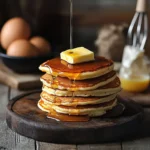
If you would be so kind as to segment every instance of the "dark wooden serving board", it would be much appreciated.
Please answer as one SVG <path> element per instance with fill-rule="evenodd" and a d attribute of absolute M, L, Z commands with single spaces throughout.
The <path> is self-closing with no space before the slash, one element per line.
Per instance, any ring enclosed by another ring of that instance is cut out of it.
<path fill-rule="evenodd" d="M 67 143 L 71 144 L 88 143 L 96 143 L 110 141 L 118 141 L 127 137 L 134 135 L 138 130 L 142 121 L 143 112 L 140 106 L 132 102 L 120 100 L 125 106 L 125 110 L 120 116 L 116 117 L 112 117 L 94 118 L 87 122 L 65 122 L 57 121 L 53 119 L 49 119 L 46 117 L 46 113 L 41 111 L 37 106 L 37 101 L 39 100 L 41 91 L 37 91 L 19 96 L 10 101 L 7 107 L 7 111 L 6 120 L 9 127 L 16 132 L 27 137 L 40 141 L 56 143 Z"/>

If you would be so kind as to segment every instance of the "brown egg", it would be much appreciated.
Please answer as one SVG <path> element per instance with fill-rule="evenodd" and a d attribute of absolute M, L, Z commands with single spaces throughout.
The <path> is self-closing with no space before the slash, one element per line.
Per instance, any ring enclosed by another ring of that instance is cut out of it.
<path fill-rule="evenodd" d="M 38 49 L 28 41 L 23 39 L 19 39 L 21 40 L 17 40 L 12 43 L 11 44 L 8 48 L 7 51 L 7 55 L 11 56 L 22 57 L 28 57 L 37 56 L 38 54 Z"/>
<path fill-rule="evenodd" d="M 51 50 L 51 46 L 49 42 L 44 38 L 39 36 L 34 36 L 36 37 L 32 37 L 30 40 L 30 41 L 33 45 L 39 49 L 39 53 L 40 55 L 44 55 L 50 52 Z"/>
<path fill-rule="evenodd" d="M 28 39 L 30 35 L 30 33 L 31 33 L 29 24 L 23 19 L 22 18 L 16 17 L 17 18 L 13 18 L 7 21 L 4 25 L 1 30 L 1 44 L 4 49 L 7 49 L 10 44 L 14 41 L 18 39 Z"/>

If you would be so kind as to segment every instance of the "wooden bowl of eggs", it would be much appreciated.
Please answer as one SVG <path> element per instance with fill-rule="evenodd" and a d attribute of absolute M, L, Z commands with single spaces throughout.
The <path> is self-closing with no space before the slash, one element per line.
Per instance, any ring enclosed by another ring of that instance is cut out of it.
<path fill-rule="evenodd" d="M 23 18 L 17 17 L 9 20 L 4 24 L 1 30 L 0 37 L 1 48 L 0 57 L 1 57 L 4 64 L 11 69 L 16 72 L 21 73 L 25 73 L 38 72 L 38 68 L 41 63 L 51 58 L 52 56 L 52 49 L 50 43 L 44 38 L 40 36 L 38 36 L 30 37 L 31 33 L 31 30 L 29 25 Z"/>

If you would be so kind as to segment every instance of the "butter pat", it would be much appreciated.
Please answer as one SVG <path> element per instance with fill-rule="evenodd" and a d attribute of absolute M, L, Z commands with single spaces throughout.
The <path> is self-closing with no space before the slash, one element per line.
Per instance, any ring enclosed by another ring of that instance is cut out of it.
<path fill-rule="evenodd" d="M 76 48 L 67 50 L 60 53 L 60 55 L 61 59 L 66 61 L 67 62 L 71 64 L 75 64 L 79 63 L 86 62 L 94 60 L 94 53 L 91 51 L 83 47 L 78 47 Z"/>

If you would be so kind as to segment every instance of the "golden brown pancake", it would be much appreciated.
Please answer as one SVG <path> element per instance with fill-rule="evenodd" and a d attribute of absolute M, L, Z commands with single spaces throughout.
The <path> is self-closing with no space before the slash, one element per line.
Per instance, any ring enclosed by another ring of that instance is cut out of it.
<path fill-rule="evenodd" d="M 48 112 L 52 111 L 54 109 L 56 112 L 64 114 L 73 115 L 81 115 L 96 116 L 100 116 L 106 113 L 107 110 L 112 109 L 115 105 L 116 107 L 117 101 L 115 98 L 114 100 L 112 100 L 108 102 L 103 103 L 94 105 L 88 105 L 72 107 L 68 106 L 57 105 L 46 103 L 45 101 L 41 100 L 38 101 L 38 107 L 42 110 Z"/>
<path fill-rule="evenodd" d="M 80 91 L 82 90 L 74 91 L 63 90 L 55 89 L 51 88 L 44 85 L 43 86 L 42 90 L 48 93 L 49 94 L 55 95 L 58 96 L 79 96 L 83 97 L 94 96 L 105 96 L 113 94 L 120 92 L 121 88 L 120 85 L 120 81 L 118 77 L 116 77 L 113 81 L 104 86 L 98 88 L 94 90 L 90 90 L 82 91 L 84 90 Z"/>
<path fill-rule="evenodd" d="M 55 90 L 55 88 L 63 90 L 73 91 L 82 90 L 92 90 L 97 88 L 101 86 L 103 86 L 114 80 L 116 77 L 116 72 L 114 71 L 110 71 L 112 72 L 108 73 L 105 75 L 95 78 L 91 79 L 79 80 L 75 81 L 73 80 L 69 80 L 69 79 L 65 77 L 61 77 L 57 76 L 58 77 L 53 77 L 52 75 L 46 74 L 42 76 L 40 80 L 44 83 L 42 84 L 45 85 L 48 87 L 54 88 Z"/>
<path fill-rule="evenodd" d="M 94 61 L 85 62 L 85 63 L 76 64 L 72 65 L 67 63 L 66 61 L 62 60 L 59 58 L 55 58 L 47 61 L 40 65 L 39 69 L 44 72 L 45 72 L 54 76 L 57 76 L 66 77 L 72 80 L 80 80 L 93 78 L 101 76 L 113 70 L 114 65 L 112 61 L 113 60 L 109 60 L 103 57 L 99 57 L 101 56 L 97 57 L 96 57 Z"/>
<path fill-rule="evenodd" d="M 119 78 L 116 76 L 116 72 L 113 70 L 114 66 L 113 61 L 100 56 L 96 57 L 94 61 L 85 62 L 77 64 L 70 64 L 63 60 L 59 58 L 55 58 L 47 61 L 40 65 L 39 69 L 47 73 L 40 78 L 43 84 L 41 98 L 38 102 L 38 107 L 42 110 L 48 112 L 48 116 L 53 118 L 59 119 L 56 117 L 69 116 L 79 117 L 87 116 L 88 118 L 92 116 L 101 116 L 107 112 L 105 111 L 112 109 L 117 103 L 116 94 L 121 90 Z M 65 121 L 67 120 L 62 120 Z"/>
<path fill-rule="evenodd" d="M 114 99 L 116 96 L 116 94 L 111 95 L 107 96 L 99 97 L 65 97 L 52 95 L 47 93 L 43 91 L 41 94 L 41 98 L 42 100 L 48 102 L 46 103 L 57 105 L 72 106 L 83 105 L 98 104 L 102 103 L 107 102 Z"/>

